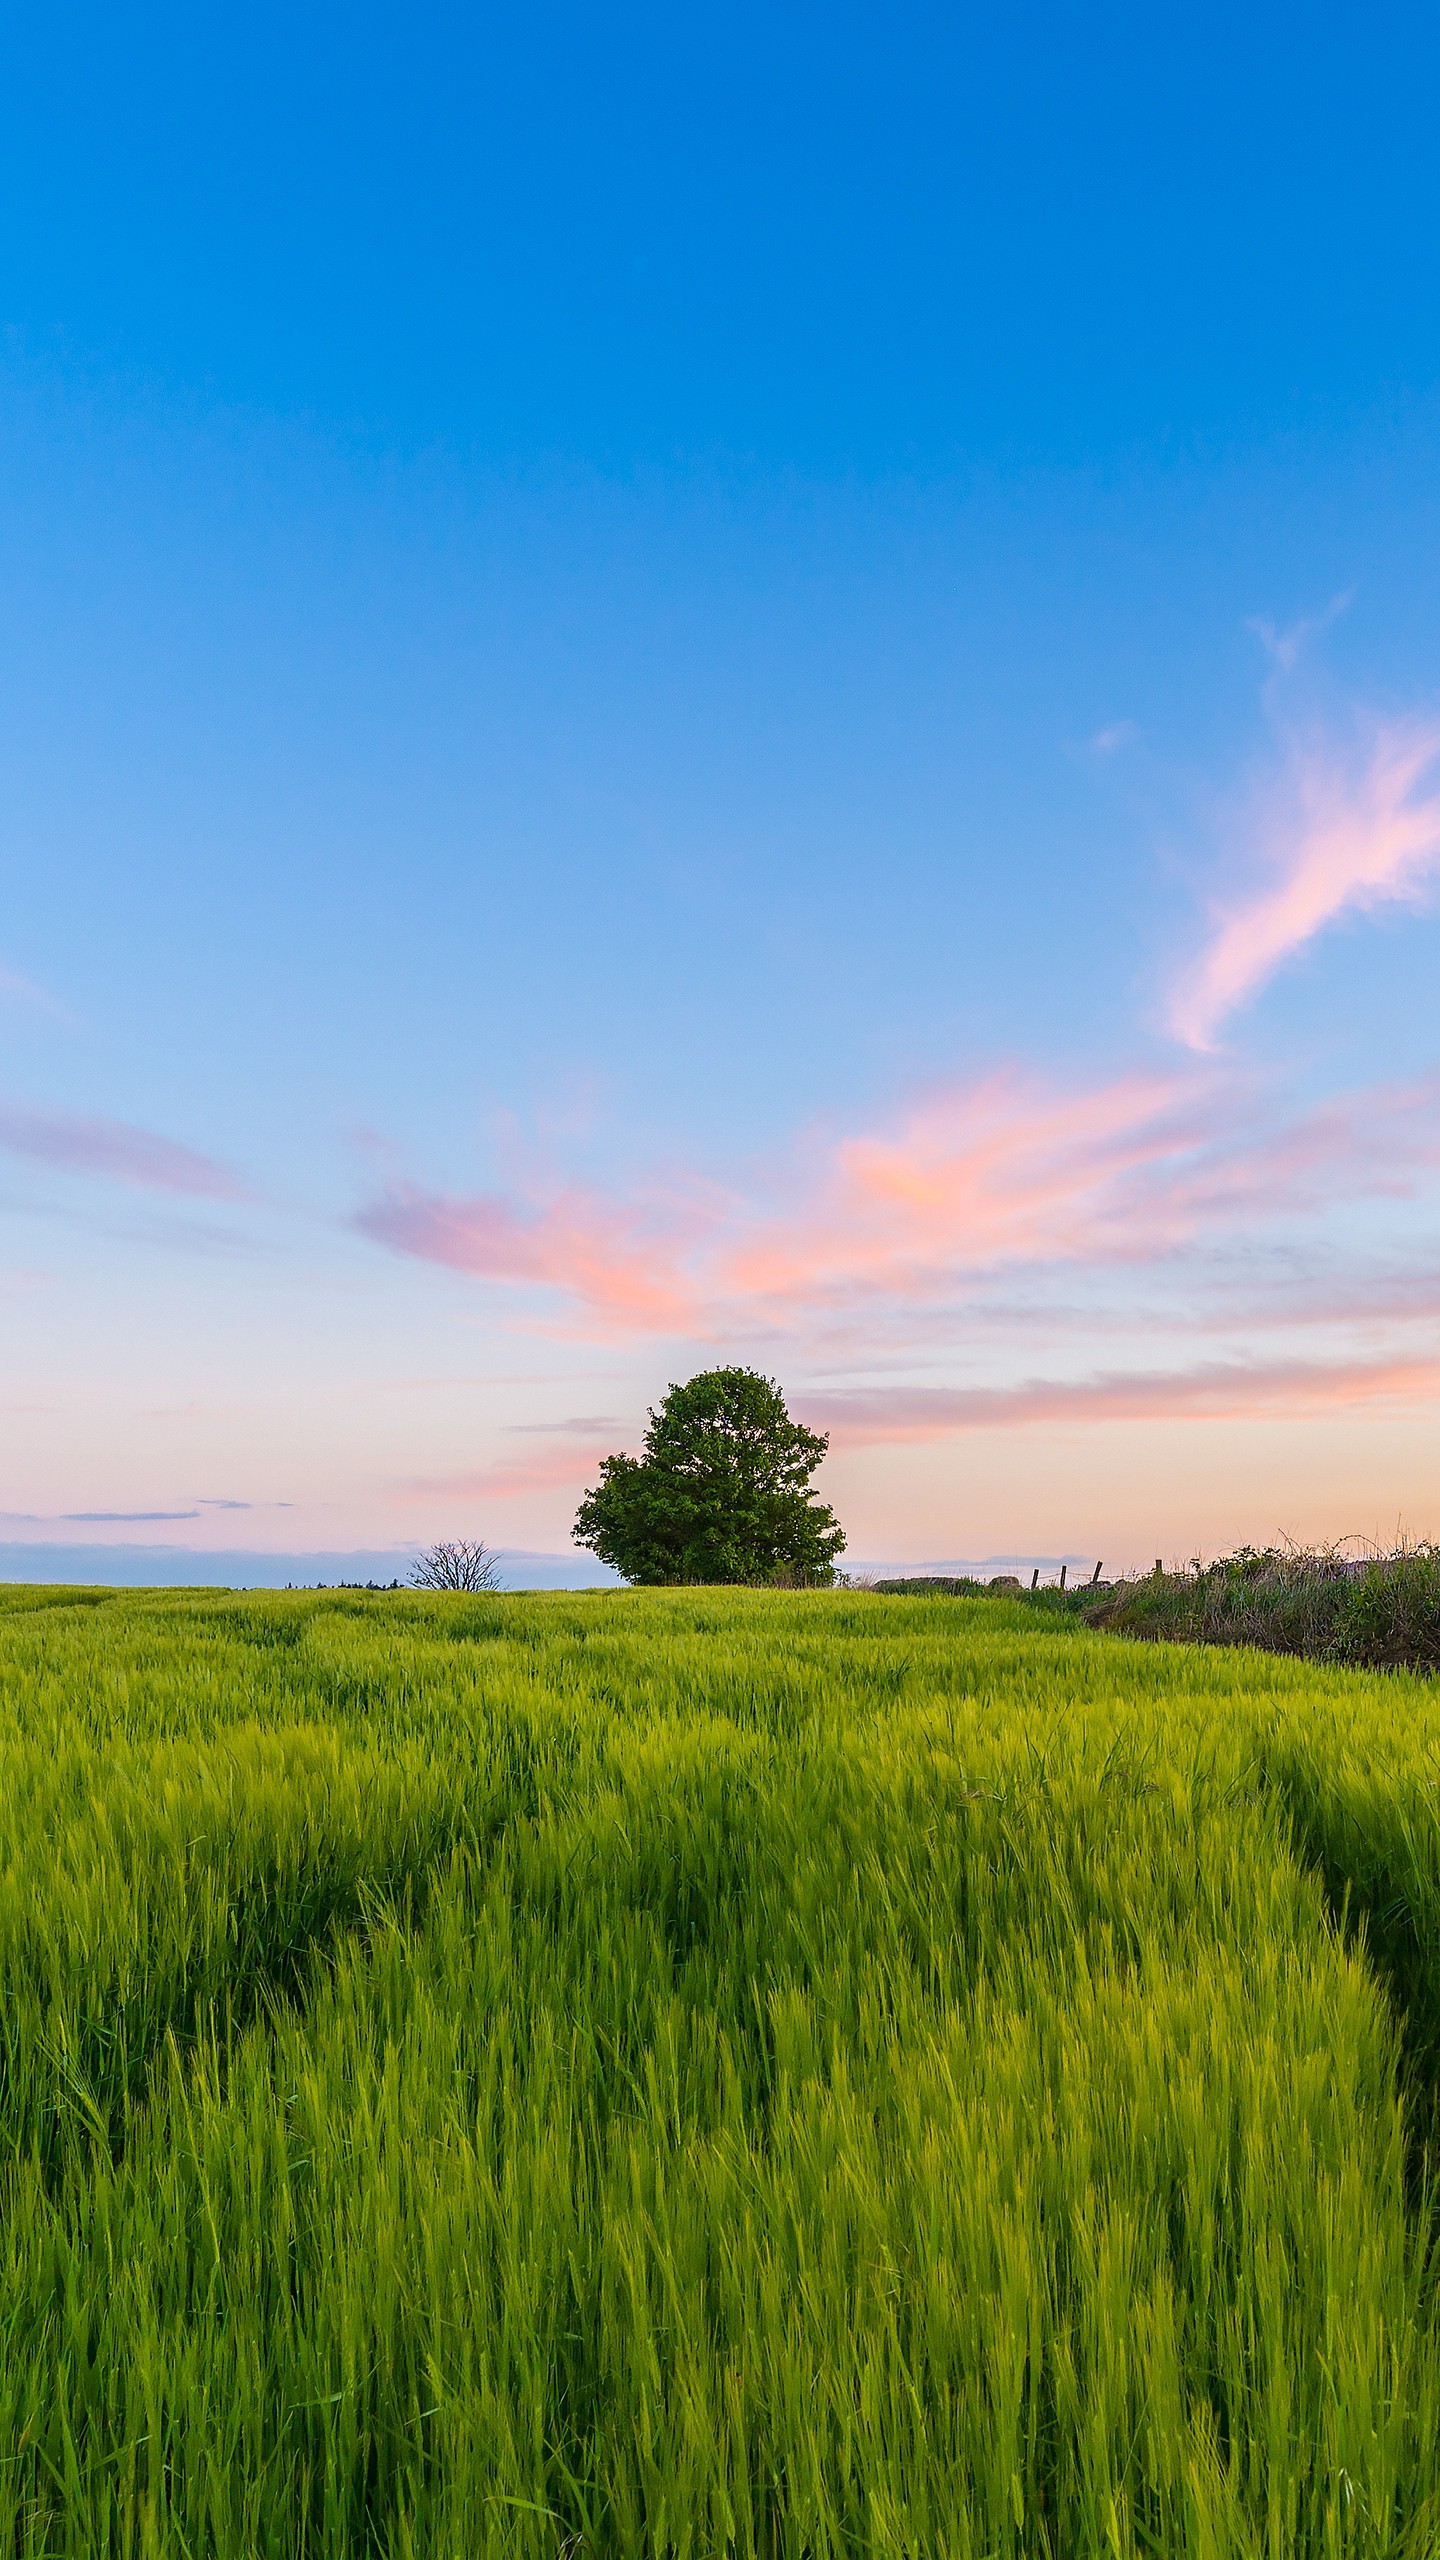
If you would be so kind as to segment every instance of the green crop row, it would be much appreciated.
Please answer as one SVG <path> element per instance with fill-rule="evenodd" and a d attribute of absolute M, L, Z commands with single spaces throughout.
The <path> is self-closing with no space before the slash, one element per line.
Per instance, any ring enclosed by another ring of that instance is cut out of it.
<path fill-rule="evenodd" d="M 1440 2371 L 1426 2112 L 1440 2040 L 1440 1704 L 1432 1685 L 1226 1653 L 1124 1646 L 1013 1602 L 705 1592 L 528 1598 L 10 1594 L 0 1627 L 0 2552 L 192 2560 L 618 2560 L 941 2555 L 1282 2560 L 1440 2551 Z"/>

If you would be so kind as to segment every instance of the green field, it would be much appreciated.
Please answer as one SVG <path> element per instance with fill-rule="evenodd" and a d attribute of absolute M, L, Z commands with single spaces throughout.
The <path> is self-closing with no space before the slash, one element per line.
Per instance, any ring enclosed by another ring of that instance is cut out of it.
<path fill-rule="evenodd" d="M 5 2554 L 322 2555 L 589 2555 L 1332 2555 L 1440 2552 L 1440 2322 L 1425 2141 L 1440 2028 L 1440 1692 L 1417 1678 L 1320 1671 L 1284 1658 L 1124 1644 L 1007 1603 L 700 1592 L 493 1599 L 8 1593 L 1 1600 L 0 2550 Z"/>

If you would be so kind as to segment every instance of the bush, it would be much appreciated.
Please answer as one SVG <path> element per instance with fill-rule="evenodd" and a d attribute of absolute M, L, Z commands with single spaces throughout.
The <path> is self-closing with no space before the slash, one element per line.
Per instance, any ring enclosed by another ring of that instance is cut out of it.
<path fill-rule="evenodd" d="M 1360 1559 L 1346 1558 L 1337 1549 L 1241 1548 L 1233 1554 L 1179 1573 L 1159 1573 L 1117 1588 L 1100 1606 L 1086 1611 L 1089 1624 L 1142 1638 L 1209 1644 L 1247 1645 L 1316 1660 L 1386 1668 L 1440 1669 L 1440 1547 L 1427 1542 Z"/>
<path fill-rule="evenodd" d="M 1429 1544 L 1370 1561 L 1351 1585 L 1337 1627 L 1335 1649 L 1338 1658 L 1384 1667 L 1440 1668 L 1440 1547 Z"/>

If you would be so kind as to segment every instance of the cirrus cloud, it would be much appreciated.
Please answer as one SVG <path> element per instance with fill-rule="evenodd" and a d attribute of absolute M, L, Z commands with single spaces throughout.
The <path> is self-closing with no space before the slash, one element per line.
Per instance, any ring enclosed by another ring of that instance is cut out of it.
<path fill-rule="evenodd" d="M 396 1252 L 484 1279 L 555 1290 L 580 1302 L 613 1329 L 681 1329 L 700 1316 L 695 1287 L 683 1267 L 683 1239 L 675 1217 L 659 1224 L 624 1206 L 584 1191 L 568 1189 L 546 1200 L 530 1202 L 483 1194 L 465 1197 L 427 1192 L 414 1184 L 399 1183 L 358 1212 L 353 1222 L 362 1234 Z"/>
<path fill-rule="evenodd" d="M 1093 1271 L 1152 1261 L 1225 1229 L 1249 1230 L 1341 1200 L 1409 1192 L 1440 1157 L 1440 1085 L 1434 1080 L 1356 1094 L 1288 1114 L 1256 1083 L 1194 1068 L 1170 1075 L 1137 1073 L 1070 1093 L 1012 1071 L 929 1094 L 888 1127 L 808 1144 L 789 1162 L 763 1170 L 748 1199 L 689 1181 L 637 1208 L 576 1187 L 532 1200 L 485 1193 L 462 1198 L 399 1185 L 357 1213 L 359 1231 L 385 1248 L 569 1304 L 584 1331 L 611 1336 L 635 1331 L 692 1336 L 797 1330 L 823 1310 L 939 1306 L 983 1276 L 1061 1266 Z"/>
<path fill-rule="evenodd" d="M 1294 749 L 1284 787 L 1269 800 L 1258 830 L 1259 882 L 1214 909 L 1208 942 L 1173 990 L 1170 1019 L 1177 1036 L 1193 1049 L 1209 1050 L 1226 1018 L 1261 989 L 1288 958 L 1341 916 L 1419 899 L 1440 862 L 1440 793 L 1420 789 L 1440 759 L 1440 721 L 1374 723 L 1356 756 L 1317 743 Z"/>
<path fill-rule="evenodd" d="M 1031 1379 L 1003 1386 L 958 1388 L 886 1386 L 805 1397 L 805 1416 L 847 1446 L 922 1441 L 969 1432 L 1034 1425 L 1191 1419 L 1234 1420 L 1323 1414 L 1351 1406 L 1401 1403 L 1408 1407 L 1440 1400 L 1440 1360 L 1402 1357 L 1214 1361 L 1172 1371 L 1112 1371 L 1075 1380 Z"/>
<path fill-rule="evenodd" d="M 0 1103 L 0 1150 L 67 1174 L 104 1177 L 135 1188 L 180 1196 L 241 1200 L 251 1196 L 233 1173 L 213 1159 L 152 1131 L 112 1118 Z"/>

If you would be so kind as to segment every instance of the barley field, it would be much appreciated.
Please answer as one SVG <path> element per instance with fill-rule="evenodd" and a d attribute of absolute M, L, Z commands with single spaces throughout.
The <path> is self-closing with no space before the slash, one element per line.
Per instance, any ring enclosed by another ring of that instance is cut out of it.
<path fill-rule="evenodd" d="M 1196 2560 L 1440 2553 L 1440 2327 L 1428 2145 L 1440 2036 L 1440 1692 L 1420 1678 L 1321 1670 L 1284 1657 L 1125 1643 L 1005 1602 L 706 1592 L 493 1598 L 7 1592 L 0 1595 L 0 2552 L 200 2560 L 512 2560 L 1195 2555 Z"/>

